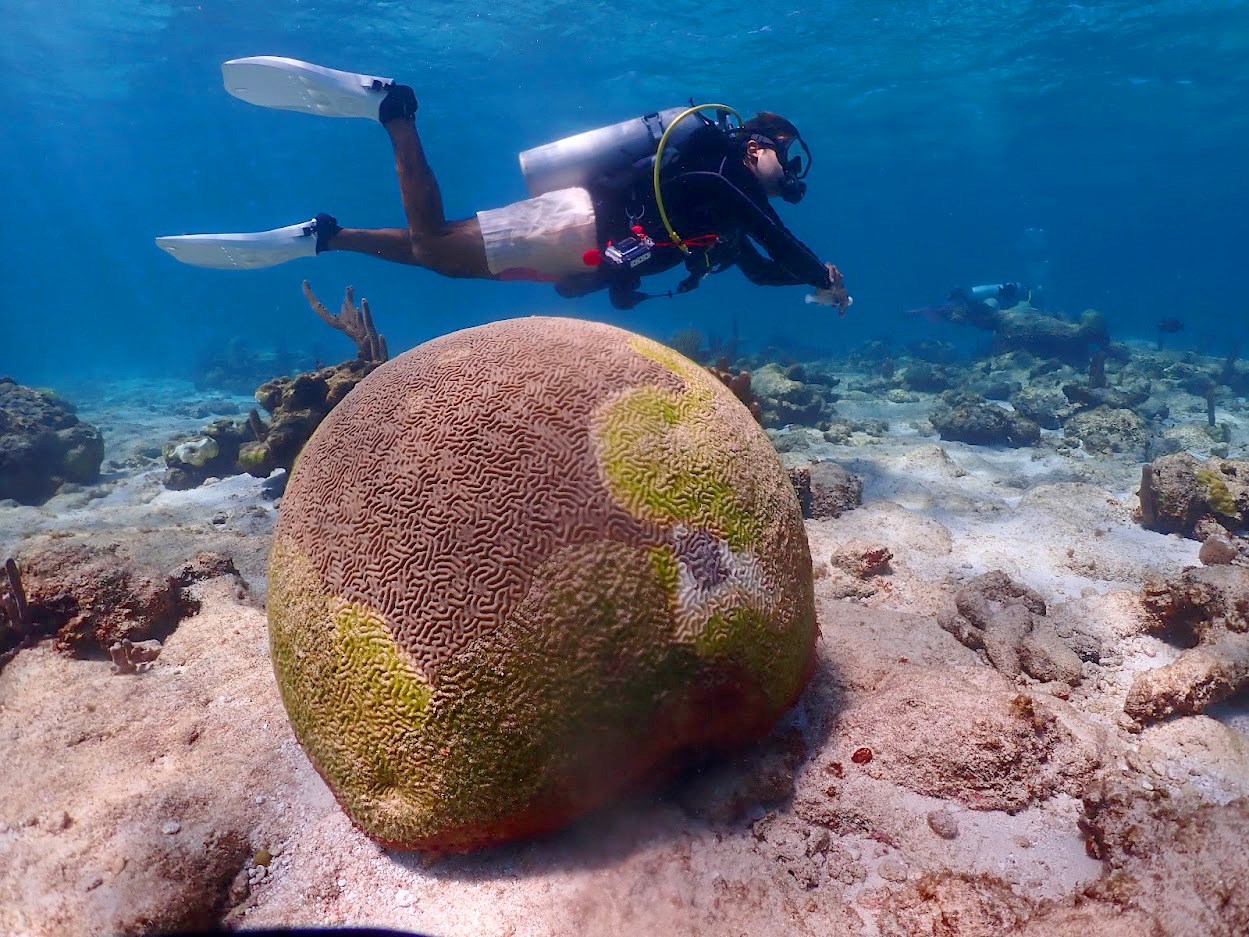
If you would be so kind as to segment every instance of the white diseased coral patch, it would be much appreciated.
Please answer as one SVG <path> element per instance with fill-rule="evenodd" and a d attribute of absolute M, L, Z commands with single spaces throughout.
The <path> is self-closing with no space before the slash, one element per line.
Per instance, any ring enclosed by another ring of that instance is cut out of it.
<path fill-rule="evenodd" d="M 770 614 L 775 592 L 760 561 L 752 552 L 732 550 L 728 543 L 703 529 L 696 529 L 677 524 L 671 529 L 670 542 L 678 565 L 678 574 L 674 600 L 675 637 L 681 642 L 692 642 L 698 639 L 714 616 L 744 609 L 756 611 L 766 617 Z"/>

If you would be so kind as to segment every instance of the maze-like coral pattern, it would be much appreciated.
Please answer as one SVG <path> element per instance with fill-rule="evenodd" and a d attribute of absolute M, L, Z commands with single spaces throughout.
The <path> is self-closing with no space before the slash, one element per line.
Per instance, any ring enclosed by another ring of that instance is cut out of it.
<path fill-rule="evenodd" d="M 374 372 L 328 417 L 299 458 L 283 503 L 271 561 L 270 630 L 275 669 L 297 736 L 354 821 L 383 843 L 439 849 L 463 849 L 550 829 L 644 779 L 686 748 L 736 744 L 759 736 L 798 694 L 812 665 L 815 628 L 809 555 L 794 493 L 766 438 L 740 403 L 702 369 L 665 348 L 609 326 L 567 319 L 527 318 L 454 333 L 408 352 Z"/>

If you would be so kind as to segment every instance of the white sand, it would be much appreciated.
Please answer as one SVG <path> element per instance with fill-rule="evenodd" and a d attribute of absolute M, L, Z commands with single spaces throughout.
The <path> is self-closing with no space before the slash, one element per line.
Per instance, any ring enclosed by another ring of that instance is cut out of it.
<path fill-rule="evenodd" d="M 895 427 L 888 438 L 852 447 L 819 443 L 785 461 L 833 458 L 865 479 L 864 506 L 838 519 L 808 522 L 821 623 L 820 670 L 805 698 L 769 742 L 703 781 L 757 776 L 775 756 L 786 728 L 800 731 L 808 746 L 790 799 L 723 824 L 699 818 L 680 806 L 689 790 L 640 797 L 548 840 L 435 863 L 378 848 L 352 828 L 293 740 L 272 679 L 262 610 L 264 553 L 274 517 L 272 485 L 242 476 L 186 493 L 163 492 L 151 466 L 133 465 L 96 490 L 59 496 L 42 509 L 0 506 L 0 556 L 27 548 L 56 531 L 99 542 L 124 541 L 133 556 L 169 568 L 202 548 L 234 554 L 252 593 L 225 577 L 196 587 L 205 606 L 172 635 L 150 673 L 114 677 L 107 662 L 63 659 L 46 644 L 20 652 L 0 673 L 0 933 L 14 937 L 139 932 L 150 923 L 187 923 L 234 879 L 232 922 L 242 925 L 368 923 L 452 935 L 621 934 L 878 934 L 890 898 L 926 871 L 990 872 L 1027 899 L 1060 898 L 1099 878 L 1104 866 L 1085 852 L 1076 787 L 1099 770 L 1185 803 L 1223 803 L 1249 795 L 1249 707 L 1244 700 L 1131 735 L 1118 720 L 1132 673 L 1172 660 L 1177 650 L 1141 633 L 1137 595 L 1143 580 L 1196 563 L 1196 543 L 1141 530 L 1132 520 L 1139 466 L 1049 450 L 992 450 L 936 441 L 911 425 L 927 408 L 839 404 L 845 416 L 887 418 Z M 962 581 L 991 569 L 1001 569 L 1042 594 L 1055 617 L 1076 623 L 1103 641 L 1104 657 L 1064 702 L 1028 681 L 1007 680 L 933 621 Z M 974 786 L 939 797 L 921 792 L 959 779 L 938 763 L 977 751 L 979 726 L 996 724 L 1022 686 L 1054 718 L 1055 756 L 1019 783 L 1047 789 L 1018 812 L 977 808 Z M 85 418 L 107 406 L 113 460 L 205 421 L 171 416 L 190 388 L 106 388 L 80 411 Z M 860 598 L 842 598 L 845 582 L 826 570 L 830 553 L 851 538 L 886 544 L 895 554 L 891 573 L 864 584 Z M 932 770 L 901 777 L 889 757 L 933 743 Z M 898 720 L 915 692 L 926 702 L 925 731 L 915 733 Z M 955 839 L 936 835 L 927 817 L 958 825 Z M 849 755 L 864 745 L 883 754 L 860 766 Z M 263 872 L 252 861 L 262 848 L 275 856 Z M 152 411 L 137 402 L 158 398 L 170 405 Z"/>

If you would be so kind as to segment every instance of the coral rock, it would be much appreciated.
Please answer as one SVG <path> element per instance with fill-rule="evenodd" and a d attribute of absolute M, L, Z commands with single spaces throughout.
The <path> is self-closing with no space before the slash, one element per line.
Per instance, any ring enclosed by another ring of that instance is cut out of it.
<path fill-rule="evenodd" d="M 995 668 L 1009 676 L 1018 676 L 1021 672 L 1043 682 L 1058 681 L 1071 685 L 1079 684 L 1082 674 L 1081 659 L 1062 639 L 1045 616 L 1046 607 L 1043 599 L 1033 591 L 1013 581 L 1002 571 L 992 571 L 972 580 L 957 593 L 955 600 L 956 612 L 944 612 L 938 619 L 941 626 L 969 648 L 984 651 Z"/>
<path fill-rule="evenodd" d="M 1179 715 L 1196 714 L 1249 686 L 1249 569 L 1237 566 L 1215 566 L 1191 569 L 1167 581 L 1152 580 L 1144 586 L 1142 601 L 1155 630 L 1189 647 L 1172 664 L 1137 675 L 1123 707 L 1128 716 L 1143 722 Z"/>
<path fill-rule="evenodd" d="M 133 563 L 122 555 L 118 545 L 102 548 L 79 545 L 52 546 L 22 558 L 22 577 L 32 630 L 42 634 L 56 632 L 56 649 L 77 656 L 99 655 L 123 640 L 138 642 L 166 637 L 183 618 L 197 610 L 197 604 L 186 595 L 176 577 Z"/>
<path fill-rule="evenodd" d="M 1216 532 L 1234 531 L 1243 528 L 1249 515 L 1249 462 L 1219 459 L 1199 460 L 1185 452 L 1162 457 L 1143 467 L 1139 493 L 1143 527 L 1165 533 L 1177 532 L 1192 538 L 1203 539 Z"/>
<path fill-rule="evenodd" d="M 321 424 L 303 452 L 287 486 L 270 556 L 269 621 L 275 675 L 296 736 L 355 824 L 380 843 L 438 851 L 465 850 L 552 830 L 628 789 L 662 777 L 691 750 L 732 748 L 758 739 L 795 700 L 813 669 L 816 631 L 811 561 L 796 494 L 765 433 L 719 379 L 658 343 L 603 324 L 535 316 L 455 332 L 405 353 L 368 376 Z"/>
<path fill-rule="evenodd" d="M 866 579 L 883 572 L 887 570 L 893 555 L 887 547 L 881 544 L 871 544 L 856 540 L 852 540 L 838 548 L 830 558 L 831 564 L 858 579 Z"/>
<path fill-rule="evenodd" d="M 1032 421 L 974 395 L 953 392 L 928 418 L 942 439 L 963 442 L 976 445 L 1002 445 L 1017 447 L 1035 444 L 1040 438 L 1040 428 Z"/>
<path fill-rule="evenodd" d="M 1060 428 L 1062 419 L 1069 413 L 1068 401 L 1062 394 L 1054 390 L 1028 385 L 1010 395 L 1009 400 L 1014 410 L 1022 416 L 1038 424 L 1041 428 L 1053 430 Z"/>
<path fill-rule="evenodd" d="M 764 426 L 779 427 L 791 424 L 813 426 L 821 421 L 830 419 L 833 413 L 826 387 L 822 385 L 806 384 L 786 376 L 784 369 L 775 364 L 768 364 L 751 373 L 751 385 L 753 393 L 761 406 Z"/>
<path fill-rule="evenodd" d="M 1138 458 L 1144 458 L 1150 442 L 1150 432 L 1144 421 L 1133 410 L 1098 407 L 1072 415 L 1063 425 L 1064 436 L 1079 440 L 1087 451 L 1099 453 L 1122 453 Z"/>
<path fill-rule="evenodd" d="M 819 462 L 809 466 L 790 470 L 790 476 L 798 495 L 803 517 L 814 519 L 838 517 L 862 504 L 862 480 L 834 462 Z"/>
<path fill-rule="evenodd" d="M 902 374 L 902 382 L 906 389 L 920 392 L 939 393 L 948 389 L 951 385 L 951 379 L 944 369 L 924 361 L 917 361 L 909 365 Z"/>
<path fill-rule="evenodd" d="M 173 573 L 175 579 L 184 587 L 194 583 L 227 575 L 242 578 L 232 558 L 225 554 L 208 551 L 200 551 Z"/>
<path fill-rule="evenodd" d="M 0 500 L 10 498 L 24 504 L 39 505 L 51 497 L 67 482 L 87 484 L 97 481 L 104 454 L 103 440 L 97 428 L 79 420 L 69 405 L 53 392 L 25 387 L 6 377 L 0 379 Z"/>
<path fill-rule="evenodd" d="M 1244 551 L 1241 545 L 1242 538 L 1233 539 L 1224 533 L 1219 532 L 1212 534 L 1205 538 L 1199 551 L 1198 557 L 1201 563 L 1208 566 L 1215 565 L 1225 565 L 1233 563 L 1241 556 Z"/>
<path fill-rule="evenodd" d="M 1000 311 L 993 324 L 994 349 L 998 351 L 1025 351 L 1042 358 L 1055 358 L 1063 361 L 1082 363 L 1087 360 L 1093 348 L 1106 345 L 1109 339 L 1104 316 L 1098 310 L 1086 309 L 1075 322 L 1040 312 L 1026 303 L 1022 303 L 1012 308 Z"/>

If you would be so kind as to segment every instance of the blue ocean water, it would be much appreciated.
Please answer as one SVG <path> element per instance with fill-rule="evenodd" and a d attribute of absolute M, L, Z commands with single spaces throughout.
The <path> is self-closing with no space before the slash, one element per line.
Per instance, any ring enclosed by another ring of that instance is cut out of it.
<path fill-rule="evenodd" d="M 351 352 L 308 311 L 298 286 L 305 276 L 328 302 L 350 282 L 369 299 L 394 352 L 456 327 L 547 311 L 598 318 L 662 337 L 685 325 L 725 333 L 733 316 L 748 342 L 780 338 L 839 353 L 873 337 L 948 334 L 902 311 L 942 299 L 953 285 L 1026 277 L 1022 232 L 1044 228 L 1050 308 L 1105 311 L 1114 337 L 1152 337 L 1157 319 L 1174 315 L 1188 324 L 1178 341 L 1218 354 L 1249 338 L 1243 252 L 1249 240 L 1249 4 L 1232 0 L 1129 2 L 819 0 L 802 4 L 671 2 L 662 5 L 456 2 L 81 0 L 57 4 L 2 0 L 0 194 L 7 221 L 1 260 L 5 290 L 0 370 L 26 382 L 185 373 L 194 357 L 235 337 L 255 348 L 312 347 L 331 361 Z M 180 266 L 152 245 L 156 234 L 266 229 L 329 211 L 350 226 L 399 226 L 402 217 L 386 134 L 364 121 L 321 119 L 249 106 L 222 91 L 221 60 L 272 53 L 393 77 L 414 85 L 422 103 L 418 122 L 450 216 L 464 217 L 526 196 L 515 154 L 523 148 L 691 99 L 782 112 L 800 127 L 816 157 L 807 199 L 780 212 L 801 238 L 844 271 L 856 304 L 843 321 L 804 301 L 805 288 L 756 288 L 734 271 L 712 278 L 694 294 L 618 313 L 602 294 L 575 301 L 559 300 L 548 286 L 447 280 L 422 270 L 337 254 L 252 273 L 223 273 Z"/>

